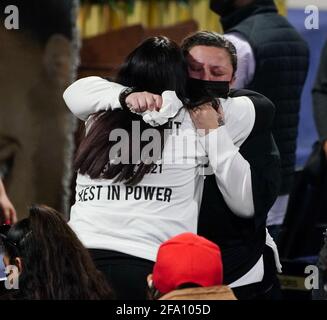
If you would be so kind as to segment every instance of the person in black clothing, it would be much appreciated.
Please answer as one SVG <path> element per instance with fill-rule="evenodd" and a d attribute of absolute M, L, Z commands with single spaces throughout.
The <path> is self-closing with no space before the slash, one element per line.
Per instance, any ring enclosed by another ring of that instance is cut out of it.
<path fill-rule="evenodd" d="M 319 139 L 325 156 L 327 160 L 327 41 L 326 41 L 321 53 L 320 63 L 314 86 L 312 90 L 313 104 L 313 111 L 316 127 L 319 135 Z M 318 262 L 317 264 L 319 268 L 319 289 L 313 291 L 313 300 L 327 300 L 327 229 L 325 235 L 324 244 L 320 252 Z M 321 164 L 326 166 L 324 170 L 325 174 L 321 184 L 321 189 L 320 191 L 323 196 L 327 191 L 327 178 L 326 169 L 327 163 L 326 161 Z M 325 215 L 327 202 L 325 200 L 321 207 L 324 217 Z"/>
<path fill-rule="evenodd" d="M 317 130 L 319 134 L 319 138 L 322 144 L 323 149 L 327 160 L 327 40 L 322 50 L 320 62 L 316 79 L 312 92 L 313 100 L 313 112 Z"/>
<path fill-rule="evenodd" d="M 303 87 L 306 79 L 309 63 L 309 50 L 308 45 L 292 25 L 283 16 L 279 15 L 274 0 L 210 0 L 210 6 L 213 11 L 220 15 L 222 27 L 226 36 L 236 47 L 238 51 L 238 60 L 241 74 L 238 74 L 238 80 L 235 88 L 245 88 L 255 91 L 264 95 L 274 103 L 276 108 L 276 113 L 273 123 L 272 131 L 281 156 L 282 183 L 276 201 L 268 214 L 267 223 L 268 229 L 277 243 L 282 224 L 287 210 L 288 198 L 293 186 L 295 161 L 296 157 L 296 144 L 299 119 L 300 101 Z"/>

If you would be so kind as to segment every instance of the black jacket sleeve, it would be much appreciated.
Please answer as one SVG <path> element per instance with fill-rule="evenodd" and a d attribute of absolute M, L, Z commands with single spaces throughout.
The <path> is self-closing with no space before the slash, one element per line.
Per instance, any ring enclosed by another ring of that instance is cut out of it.
<path fill-rule="evenodd" d="M 262 227 L 266 222 L 267 215 L 271 207 L 275 201 L 278 195 L 281 182 L 280 161 L 280 157 L 278 149 L 271 132 L 275 111 L 274 104 L 266 97 L 258 93 L 248 90 L 232 90 L 230 96 L 234 97 L 239 96 L 247 96 L 254 103 L 256 117 L 254 126 L 249 136 L 240 148 L 240 152 L 245 159 L 249 162 L 251 168 L 252 188 L 255 213 L 254 219 L 256 227 Z"/>

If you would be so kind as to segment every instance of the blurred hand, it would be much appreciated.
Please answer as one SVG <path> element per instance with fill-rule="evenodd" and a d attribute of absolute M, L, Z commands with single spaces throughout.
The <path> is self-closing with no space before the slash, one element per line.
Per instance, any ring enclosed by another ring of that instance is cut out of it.
<path fill-rule="evenodd" d="M 190 114 L 194 124 L 197 129 L 203 129 L 205 133 L 206 134 L 207 134 L 212 130 L 216 129 L 220 126 L 224 125 L 224 115 L 221 107 L 219 107 L 217 111 L 212 107 L 211 103 L 206 103 L 195 108 L 190 111 Z"/>
<path fill-rule="evenodd" d="M 159 95 L 154 94 L 147 92 L 134 92 L 127 96 L 125 102 L 127 106 L 131 111 L 139 113 L 147 110 L 151 111 L 156 110 L 154 111 L 159 111 L 162 105 L 162 97 Z"/>
<path fill-rule="evenodd" d="M 13 224 L 17 222 L 17 217 L 15 209 L 8 197 L 6 193 L 5 189 L 1 180 L 0 181 L 0 219 L 1 223 L 9 224 Z"/>

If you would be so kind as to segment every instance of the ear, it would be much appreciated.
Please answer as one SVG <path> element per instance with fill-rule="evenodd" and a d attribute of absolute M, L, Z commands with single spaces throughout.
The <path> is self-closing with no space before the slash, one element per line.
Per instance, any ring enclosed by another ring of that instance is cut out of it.
<path fill-rule="evenodd" d="M 56 84 L 62 87 L 67 86 L 70 82 L 73 66 L 73 61 L 72 57 L 73 53 L 72 43 L 68 39 L 62 35 L 58 34 L 53 34 L 49 39 L 46 44 L 45 48 L 43 61 L 44 65 L 48 78 Z"/>
<path fill-rule="evenodd" d="M 147 279 L 148 287 L 151 288 L 153 284 L 153 278 L 152 274 L 149 274 L 147 277 Z"/>
<path fill-rule="evenodd" d="M 229 84 L 230 86 L 231 89 L 235 83 L 236 79 L 236 76 L 234 75 L 231 80 Z"/>
<path fill-rule="evenodd" d="M 21 274 L 23 270 L 22 263 L 22 259 L 20 257 L 16 257 L 15 260 L 15 265 L 18 269 L 19 274 Z"/>

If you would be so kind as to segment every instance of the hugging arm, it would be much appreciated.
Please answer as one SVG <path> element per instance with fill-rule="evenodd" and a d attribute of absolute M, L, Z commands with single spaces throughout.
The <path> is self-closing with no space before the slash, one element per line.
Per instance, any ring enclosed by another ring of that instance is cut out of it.
<path fill-rule="evenodd" d="M 198 116 L 192 114 L 193 121 L 198 129 L 210 129 L 209 133 L 200 138 L 200 142 L 207 153 L 210 165 L 214 172 L 219 189 L 223 196 L 226 203 L 233 212 L 237 215 L 244 218 L 251 218 L 254 214 L 254 207 L 252 193 L 252 187 L 251 170 L 249 162 L 243 157 L 239 151 L 239 147 L 249 136 L 254 124 L 255 115 L 253 103 L 248 99 L 243 97 L 235 99 L 231 98 L 221 101 L 224 112 L 225 124 L 219 126 L 217 122 L 216 127 L 204 128 L 206 123 L 212 123 L 209 119 L 215 118 L 215 112 L 212 108 L 198 112 Z M 202 127 L 199 126 L 202 120 Z"/>
<path fill-rule="evenodd" d="M 96 76 L 92 76 L 77 80 L 66 89 L 63 95 L 66 104 L 73 114 L 81 120 L 85 121 L 93 114 L 102 111 L 121 109 L 120 96 L 127 87 L 121 85 Z M 155 109 L 157 110 L 161 107 L 162 101 L 161 96 L 146 92 L 135 92 L 128 95 L 125 102 L 132 107 L 134 112 L 142 112 L 146 110 L 151 110 Z"/>

